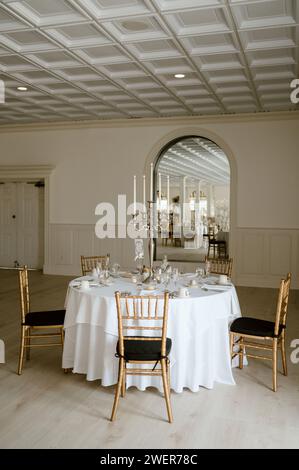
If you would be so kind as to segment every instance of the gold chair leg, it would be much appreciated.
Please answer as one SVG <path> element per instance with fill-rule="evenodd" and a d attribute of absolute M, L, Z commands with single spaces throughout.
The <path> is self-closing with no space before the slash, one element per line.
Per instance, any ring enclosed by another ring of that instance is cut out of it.
<path fill-rule="evenodd" d="M 64 334 L 65 336 L 64 328 L 62 327 L 60 328 L 61 344 L 63 350 L 64 344 Z M 64 368 L 63 370 L 65 374 L 67 374 L 73 369 L 68 368 Z"/>
<path fill-rule="evenodd" d="M 173 418 L 170 400 L 170 390 L 168 384 L 167 374 L 166 365 L 166 361 L 167 360 L 163 359 L 159 362 L 161 362 L 162 374 L 163 385 L 167 411 L 169 423 L 173 423 Z"/>
<path fill-rule="evenodd" d="M 23 366 L 24 353 L 25 343 L 25 327 L 22 327 L 21 334 L 21 340 L 19 358 L 18 371 L 18 375 L 21 375 Z"/>
<path fill-rule="evenodd" d="M 234 339 L 234 333 L 232 332 L 230 332 L 230 351 L 231 359 L 231 361 L 233 357 L 233 353 Z"/>
<path fill-rule="evenodd" d="M 239 363 L 239 368 L 242 369 L 243 369 L 243 362 L 244 352 L 243 339 L 241 336 L 240 341 L 240 346 Z"/>
<path fill-rule="evenodd" d="M 273 391 L 276 392 L 277 390 L 277 339 L 276 337 L 273 341 L 273 356 L 272 360 L 273 366 Z"/>
<path fill-rule="evenodd" d="M 283 372 L 286 377 L 288 372 L 287 369 L 286 350 L 285 343 L 285 332 L 284 330 L 282 334 L 281 345 L 282 362 L 283 368 Z"/>
<path fill-rule="evenodd" d="M 64 346 L 64 331 L 63 327 L 61 327 L 60 331 L 61 339 L 61 343 L 63 349 Z"/>
<path fill-rule="evenodd" d="M 126 389 L 126 365 L 124 362 L 123 373 L 122 385 L 121 392 L 121 396 L 124 397 L 125 397 Z"/>
<path fill-rule="evenodd" d="M 112 410 L 112 412 L 110 420 L 113 421 L 115 420 L 116 414 L 117 409 L 121 392 L 123 377 L 124 366 L 124 362 L 123 358 L 120 358 L 120 362 L 119 373 L 118 382 L 116 388 L 114 402 Z"/>
<path fill-rule="evenodd" d="M 26 341 L 26 360 L 30 360 L 30 355 L 31 349 L 30 347 L 31 343 L 31 339 L 32 338 L 28 337 Z M 28 335 L 29 336 L 31 335 L 31 329 L 29 328 L 27 333 Z"/>
<path fill-rule="evenodd" d="M 166 363 L 167 375 L 168 383 L 169 395 L 170 393 L 171 388 L 170 375 L 170 363 Z"/>

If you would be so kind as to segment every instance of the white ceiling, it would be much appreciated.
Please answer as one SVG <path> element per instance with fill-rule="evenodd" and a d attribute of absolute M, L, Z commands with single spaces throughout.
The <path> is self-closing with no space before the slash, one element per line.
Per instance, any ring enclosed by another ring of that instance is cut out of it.
<path fill-rule="evenodd" d="M 22 1 L 3 0 L 0 4 L 0 77 L 6 85 L 6 104 L 0 104 L 0 124 L 27 122 L 195 115 L 286 110 L 299 108 L 290 102 L 290 81 L 298 76 L 299 1 L 293 0 L 29 0 Z M 174 73 L 185 73 L 185 79 L 174 79 Z M 19 85 L 28 86 L 28 92 L 16 91 Z"/>
<path fill-rule="evenodd" d="M 218 185 L 228 185 L 230 181 L 230 171 L 229 162 L 223 150 L 210 140 L 203 138 L 195 137 L 181 140 L 169 148 L 163 155 L 159 162 L 157 172 L 162 174 L 164 187 L 166 183 L 165 176 L 170 175 L 172 185 L 179 184 L 180 178 L 187 176 L 189 182 L 201 181 L 203 183 Z"/>

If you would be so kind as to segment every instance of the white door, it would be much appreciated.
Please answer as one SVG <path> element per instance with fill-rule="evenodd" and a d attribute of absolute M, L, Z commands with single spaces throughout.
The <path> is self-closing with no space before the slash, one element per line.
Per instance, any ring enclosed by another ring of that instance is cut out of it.
<path fill-rule="evenodd" d="M 6 266 L 13 267 L 17 257 L 17 233 L 16 210 L 16 187 L 15 183 L 1 183 L 0 186 L 0 266 Z"/>
<path fill-rule="evenodd" d="M 6 183 L 0 185 L 1 197 L 3 192 L 6 196 L 0 204 L 0 218 L 1 222 L 0 233 L 0 240 L 11 240 L 6 242 L 0 250 L 0 266 L 12 267 L 18 265 L 26 265 L 32 268 L 42 268 L 43 262 L 43 254 L 44 248 L 43 244 L 44 236 L 44 192 L 43 187 L 38 187 L 31 183 L 22 182 L 18 183 Z M 3 210 L 2 206 L 6 207 Z"/>

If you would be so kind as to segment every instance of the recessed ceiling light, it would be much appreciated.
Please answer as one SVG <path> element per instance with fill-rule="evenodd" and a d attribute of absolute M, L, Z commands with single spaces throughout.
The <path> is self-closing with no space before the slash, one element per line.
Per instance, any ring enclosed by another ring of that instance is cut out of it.
<path fill-rule="evenodd" d="M 19 91 L 26 91 L 29 89 L 27 87 L 23 86 L 18 86 L 17 89 Z"/>
<path fill-rule="evenodd" d="M 185 78 L 185 74 L 179 73 L 177 74 L 175 74 L 174 77 L 177 78 Z"/>
<path fill-rule="evenodd" d="M 121 23 L 124 28 L 129 31 L 135 31 L 133 32 L 143 31 L 149 28 L 149 24 L 143 21 L 127 20 L 128 21 L 124 21 Z"/>

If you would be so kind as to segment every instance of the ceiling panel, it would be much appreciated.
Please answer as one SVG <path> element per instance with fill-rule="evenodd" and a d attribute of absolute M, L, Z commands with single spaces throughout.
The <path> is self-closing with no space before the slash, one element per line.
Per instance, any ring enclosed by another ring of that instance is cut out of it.
<path fill-rule="evenodd" d="M 0 78 L 6 86 L 6 103 L 0 105 L 0 123 L 31 122 L 73 119 L 103 119 L 235 113 L 294 110 L 299 108 L 290 102 L 290 81 L 299 76 L 299 2 L 295 0 L 41 0 L 3 0 L 0 4 Z M 26 93 L 16 90 L 21 85 L 27 87 Z M 175 74 L 184 74 L 185 78 L 176 78 Z"/>

